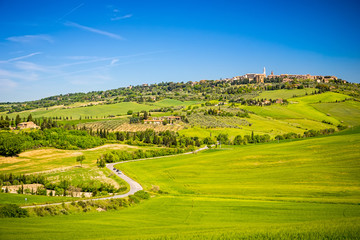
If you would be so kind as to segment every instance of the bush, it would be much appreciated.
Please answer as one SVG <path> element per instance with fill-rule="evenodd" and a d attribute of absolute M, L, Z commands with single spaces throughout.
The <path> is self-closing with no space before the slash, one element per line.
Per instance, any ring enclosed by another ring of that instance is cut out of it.
<path fill-rule="evenodd" d="M 150 194 L 147 192 L 142 190 L 137 192 L 133 195 L 135 196 L 142 199 L 148 199 L 150 198 Z"/>
<path fill-rule="evenodd" d="M 23 144 L 25 140 L 21 135 L 19 135 L 12 133 L 1 133 L 0 136 L 0 155 L 5 156 L 14 156 L 22 152 L 24 148 L 23 145 Z"/>
<path fill-rule="evenodd" d="M 27 210 L 25 209 L 20 208 L 18 205 L 14 204 L 6 204 L 0 207 L 0 217 L 5 218 L 15 218 L 28 217 L 29 215 Z"/>
<path fill-rule="evenodd" d="M 132 203 L 137 203 L 135 204 L 139 203 L 140 203 L 140 202 L 139 198 L 134 195 L 131 195 L 127 198 L 129 198 L 129 202 Z"/>

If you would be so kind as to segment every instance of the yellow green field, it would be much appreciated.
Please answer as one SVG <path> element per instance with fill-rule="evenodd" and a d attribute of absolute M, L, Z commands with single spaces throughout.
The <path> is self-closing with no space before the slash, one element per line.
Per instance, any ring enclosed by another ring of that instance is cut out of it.
<path fill-rule="evenodd" d="M 224 145 L 193 154 L 171 156 L 124 163 L 116 165 L 122 172 L 141 184 L 143 188 L 151 194 L 151 198 L 138 204 L 117 210 L 85 213 L 74 212 L 67 215 L 39 217 L 0 219 L 0 239 L 162 239 L 166 240 L 181 239 L 330 239 L 359 239 L 360 233 L 360 102 L 342 94 L 331 92 L 321 94 L 290 98 L 288 105 L 274 104 L 270 106 L 247 106 L 236 104 L 235 107 L 249 110 L 250 118 L 245 118 L 251 125 L 240 125 L 230 128 L 207 128 L 201 125 L 201 120 L 193 125 L 182 123 L 184 128 L 177 133 L 200 138 L 214 137 L 221 133 L 227 134 L 232 138 L 237 135 L 268 134 L 273 138 L 277 135 L 292 132 L 299 134 L 311 129 L 337 128 L 338 123 L 349 127 L 345 130 L 330 135 L 236 146 L 232 145 Z M 119 144 L 108 144 L 97 148 L 85 150 L 62 150 L 47 148 L 24 152 L 17 157 L 0 157 L 0 171 L 6 173 L 42 173 L 55 183 L 63 178 L 78 183 L 95 180 L 119 186 L 127 185 L 122 181 L 105 169 L 99 169 L 96 165 L 96 159 L 102 154 L 110 150 L 134 151 L 138 149 L 152 149 L 157 147 L 144 147 Z M 22 206 L 24 196 L 0 194 L 0 203 L 12 202 Z M 30 201 L 34 203 L 53 201 L 49 197 L 33 196 Z M 174 100 L 163 100 L 162 104 L 167 105 L 180 106 L 181 102 Z M 86 157 L 82 167 L 75 160 L 80 154 Z M 285 89 L 276 94 L 290 95 Z M 203 109 L 215 107 L 198 105 Z M 194 102 L 188 102 L 188 106 L 193 106 Z M 229 106 L 220 106 L 223 110 Z"/>
<path fill-rule="evenodd" d="M 360 169 L 360 153 L 357 149 L 360 144 L 360 132 L 358 128 L 330 136 L 284 142 L 242 146 L 237 147 L 229 146 L 200 153 L 128 163 L 117 166 L 124 172 L 141 183 L 144 188 L 151 191 L 155 185 L 169 194 L 154 194 L 152 198 L 138 205 L 117 211 L 78 214 L 53 217 L 34 217 L 22 219 L 0 219 L 0 238 L 5 239 L 66 239 L 70 238 L 85 239 L 357 239 L 360 232 L 360 179 L 358 173 Z"/>
<path fill-rule="evenodd" d="M 77 105 L 54 107 L 46 109 L 38 109 L 8 114 L 4 113 L 0 113 L 3 117 L 7 116 L 10 118 L 14 118 L 18 115 L 23 118 L 28 116 L 31 113 L 34 118 L 45 117 L 68 117 L 73 119 L 77 119 L 86 117 L 91 116 L 94 118 L 106 118 L 110 115 L 125 115 L 129 109 L 135 112 L 159 108 L 164 107 L 169 107 L 186 106 L 194 104 L 199 103 L 199 101 L 188 101 L 184 102 L 176 100 L 170 99 L 165 99 L 154 103 L 141 104 L 133 102 L 125 102 L 113 104 L 109 104 L 103 103 L 96 105 L 91 106 L 81 107 Z"/>
<path fill-rule="evenodd" d="M 262 99 L 280 99 L 278 98 L 284 99 L 293 98 L 294 96 L 301 97 L 299 96 L 303 96 L 306 94 L 310 94 L 316 90 L 318 90 L 314 88 L 306 88 L 302 89 L 294 89 L 290 90 L 286 89 L 277 90 L 269 91 L 264 91 L 259 94 L 260 95 L 255 98 Z"/>

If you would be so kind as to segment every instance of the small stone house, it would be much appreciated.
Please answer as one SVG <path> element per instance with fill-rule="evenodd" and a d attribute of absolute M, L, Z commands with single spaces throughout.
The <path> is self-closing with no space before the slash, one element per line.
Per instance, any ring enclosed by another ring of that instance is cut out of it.
<path fill-rule="evenodd" d="M 18 124 L 17 127 L 17 128 L 22 129 L 40 129 L 40 127 L 36 125 L 36 124 L 31 121 L 29 122 L 23 122 Z"/>

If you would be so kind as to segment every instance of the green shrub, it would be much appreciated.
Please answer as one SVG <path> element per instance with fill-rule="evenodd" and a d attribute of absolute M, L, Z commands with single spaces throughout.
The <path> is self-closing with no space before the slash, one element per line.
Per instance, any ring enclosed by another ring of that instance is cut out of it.
<path fill-rule="evenodd" d="M 27 210 L 25 209 L 20 208 L 18 205 L 14 204 L 6 204 L 0 207 L 0 217 L 5 218 L 15 218 L 28 217 L 29 215 Z"/>
<path fill-rule="evenodd" d="M 13 133 L 9 133 L 5 132 L 7 133 L 0 133 L 0 155 L 5 156 L 14 156 L 22 152 L 24 149 L 23 143 L 25 142 L 25 138 L 21 135 Z"/>
<path fill-rule="evenodd" d="M 136 203 L 134 204 L 140 203 L 140 199 L 134 195 L 129 195 L 128 198 L 129 198 L 129 202 L 132 203 Z"/>
<path fill-rule="evenodd" d="M 147 192 L 142 190 L 137 192 L 134 194 L 134 195 L 139 198 L 144 199 L 148 199 L 150 198 L 150 194 Z"/>

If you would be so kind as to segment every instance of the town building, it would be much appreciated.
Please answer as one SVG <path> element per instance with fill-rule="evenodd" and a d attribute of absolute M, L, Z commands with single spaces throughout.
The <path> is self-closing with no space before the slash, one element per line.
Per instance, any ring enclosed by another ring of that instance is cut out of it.
<path fill-rule="evenodd" d="M 249 82 L 256 81 L 258 83 L 263 83 L 265 78 L 266 78 L 266 70 L 264 66 L 263 72 L 262 74 L 250 73 L 244 75 L 245 80 L 246 79 L 249 79 Z"/>
<path fill-rule="evenodd" d="M 36 125 L 36 124 L 31 121 L 29 122 L 23 122 L 18 124 L 17 127 L 17 128 L 22 129 L 40 129 L 40 127 Z"/>

